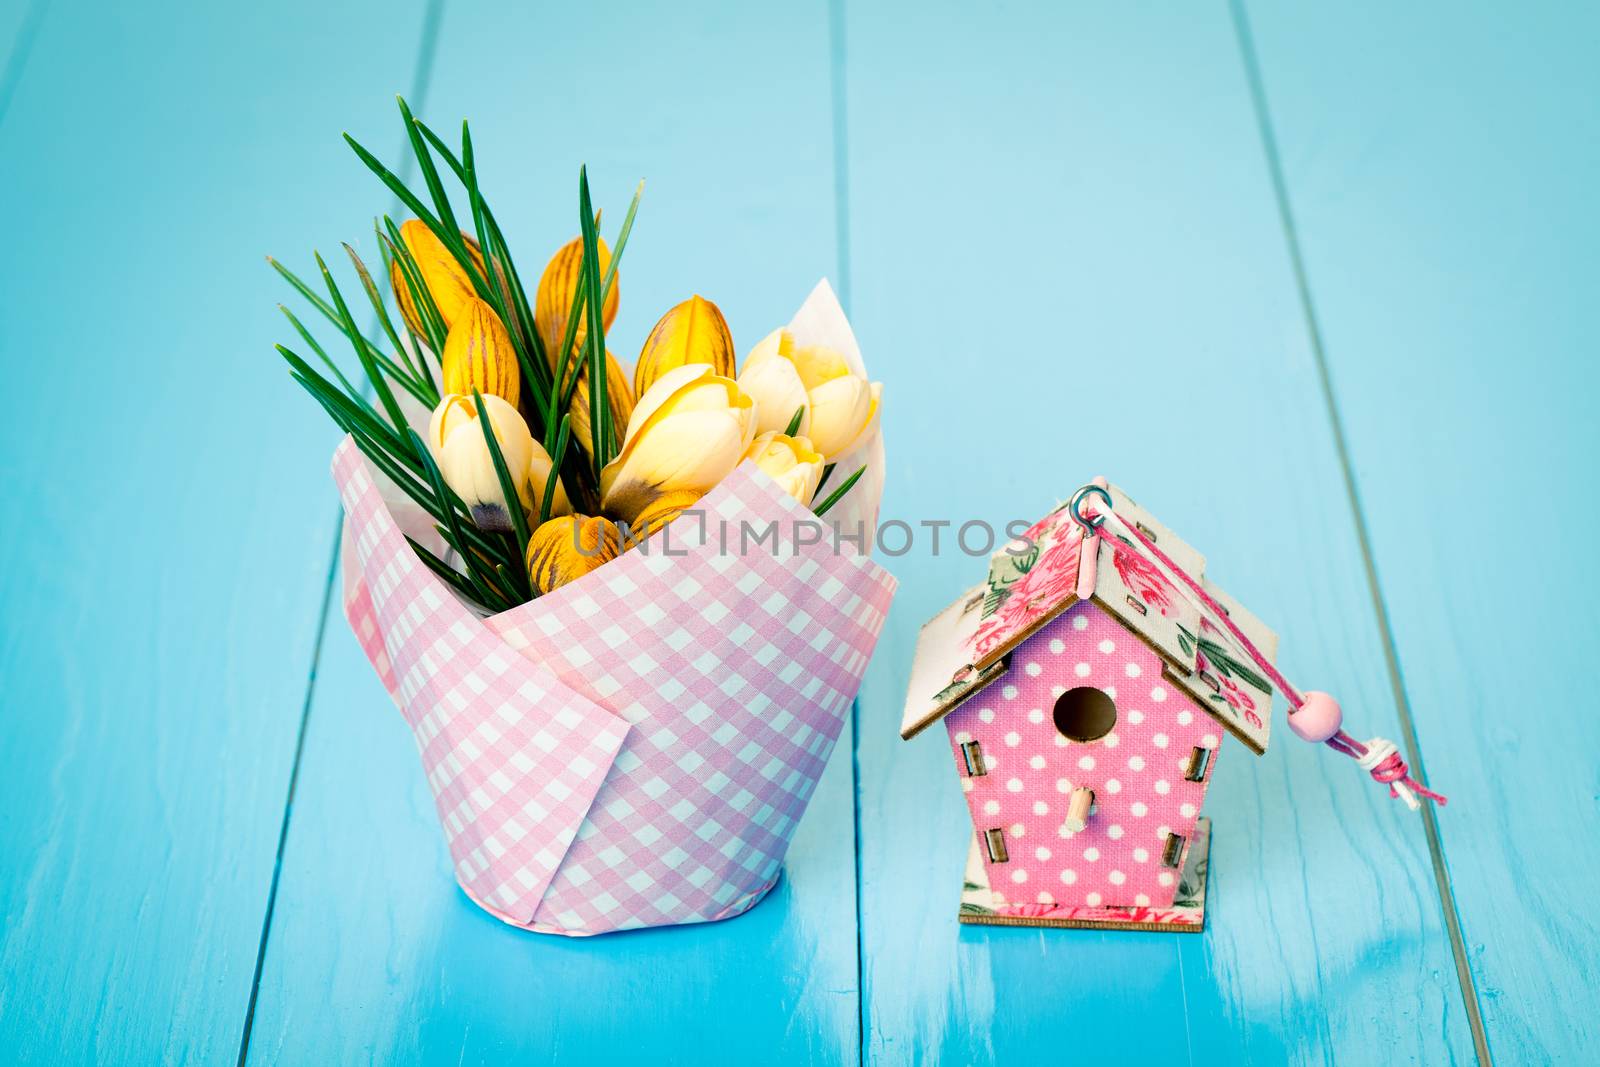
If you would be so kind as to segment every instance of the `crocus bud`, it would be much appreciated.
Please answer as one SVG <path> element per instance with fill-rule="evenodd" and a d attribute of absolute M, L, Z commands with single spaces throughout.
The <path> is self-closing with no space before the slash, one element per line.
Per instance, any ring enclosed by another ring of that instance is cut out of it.
<path fill-rule="evenodd" d="M 663 494 L 677 490 L 708 491 L 738 464 L 754 437 L 754 404 L 733 379 L 716 375 L 710 365 L 695 363 L 669 370 L 640 398 L 631 417 L 621 453 L 601 471 L 602 500 L 607 514 L 630 521 Z"/>
<path fill-rule="evenodd" d="M 674 490 L 662 494 L 639 512 L 632 522 L 628 523 L 623 545 L 625 551 L 635 547 L 663 529 L 683 512 L 698 502 L 704 494 L 696 490 Z"/>
<path fill-rule="evenodd" d="M 509 507 L 479 420 L 473 397 L 450 393 L 440 402 L 430 421 L 427 442 L 446 484 L 468 505 L 475 524 L 484 529 L 513 530 Z M 526 510 L 532 501 L 529 479 L 535 451 L 544 452 L 533 440 L 527 426 L 517 410 L 500 397 L 490 394 L 482 397 L 495 439 L 520 500 L 516 504 Z"/>
<path fill-rule="evenodd" d="M 780 433 L 768 432 L 757 436 L 743 457 L 754 460 L 759 468 L 774 479 L 784 491 L 803 505 L 809 506 L 819 484 L 825 464 L 822 455 L 813 449 L 810 441 L 805 436 L 791 437 Z"/>
<path fill-rule="evenodd" d="M 441 358 L 444 391 L 469 395 L 475 389 L 484 394 L 501 397 L 514 408 L 519 402 L 521 379 L 520 367 L 508 332 L 490 305 L 474 296 L 468 299 L 449 330 Z"/>
<path fill-rule="evenodd" d="M 634 374 L 635 395 L 643 396 L 660 377 L 675 368 L 694 363 L 709 365 L 717 375 L 731 379 L 735 372 L 735 356 L 732 340 L 723 315 L 714 303 L 696 295 L 669 310 L 654 326 L 642 349 Z"/>
<path fill-rule="evenodd" d="M 635 405 L 635 399 L 626 374 L 617 360 L 607 353 L 607 397 L 612 425 L 619 436 L 625 430 Z M 590 397 L 587 367 L 574 390 L 571 411 L 571 429 L 573 438 L 591 457 L 594 452 L 590 422 Z"/>
<path fill-rule="evenodd" d="M 748 355 L 738 381 L 756 401 L 761 431 L 784 430 L 792 418 L 803 390 L 805 411 L 799 432 L 808 436 L 815 450 L 829 458 L 841 456 L 865 438 L 877 415 L 882 383 L 870 383 L 852 372 L 842 354 L 822 346 L 798 347 L 789 331 L 780 329 L 762 340 Z"/>
<path fill-rule="evenodd" d="M 564 337 L 574 296 L 582 268 L 583 244 L 581 236 L 563 245 L 550 260 L 541 277 L 536 294 L 534 313 L 536 325 L 552 370 L 558 365 L 560 344 Z M 620 272 L 614 277 L 612 288 L 602 307 L 602 327 L 608 332 L 616 317 L 619 299 Z M 586 336 L 587 304 L 581 304 L 574 334 L 573 352 L 569 359 L 575 362 Z M 605 241 L 598 238 L 598 272 L 602 286 L 611 258 Z"/>
<path fill-rule="evenodd" d="M 584 576 L 618 556 L 621 550 L 618 530 L 611 521 L 603 517 L 568 515 L 546 521 L 530 536 L 526 560 L 531 584 L 541 595 Z"/>
<path fill-rule="evenodd" d="M 400 226 L 401 240 L 413 259 L 446 328 L 451 327 L 470 299 L 477 299 L 477 294 L 468 274 L 447 248 L 424 222 L 412 218 Z M 401 312 L 412 332 L 418 336 L 427 337 L 399 262 L 391 263 L 390 280 Z M 484 261 L 476 242 L 463 234 L 463 241 L 479 272 L 484 273 Z"/>
<path fill-rule="evenodd" d="M 757 425 L 760 432 L 786 433 L 797 410 L 802 414 L 796 432 L 807 435 L 810 425 L 810 398 L 793 364 L 785 359 L 771 359 L 755 365 L 748 363 L 738 378 L 740 386 L 755 401 L 757 412 Z"/>

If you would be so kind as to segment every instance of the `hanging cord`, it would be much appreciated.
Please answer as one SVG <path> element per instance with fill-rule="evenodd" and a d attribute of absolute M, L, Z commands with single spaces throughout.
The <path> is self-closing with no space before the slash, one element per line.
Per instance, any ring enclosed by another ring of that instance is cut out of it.
<path fill-rule="evenodd" d="M 1411 777 L 1409 770 L 1393 742 L 1380 736 L 1361 743 L 1342 730 L 1342 712 L 1336 700 L 1327 693 L 1297 690 L 1229 617 L 1227 611 L 1135 525 L 1115 513 L 1108 490 L 1093 484 L 1082 487 L 1073 497 L 1069 508 L 1073 518 L 1091 537 L 1108 521 L 1162 570 L 1168 580 L 1187 589 L 1185 595 L 1198 610 L 1226 629 L 1290 704 L 1289 727 L 1306 740 L 1319 741 L 1352 758 L 1378 782 L 1389 786 L 1391 796 L 1402 800 L 1412 811 L 1420 808 L 1419 795 L 1444 806 L 1448 800 Z M 1105 507 L 1084 515 L 1081 509 L 1087 496 L 1099 496 Z"/>

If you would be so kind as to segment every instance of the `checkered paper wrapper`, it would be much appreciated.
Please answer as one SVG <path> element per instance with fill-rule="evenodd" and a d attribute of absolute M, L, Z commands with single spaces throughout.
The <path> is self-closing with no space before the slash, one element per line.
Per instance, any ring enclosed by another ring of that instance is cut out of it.
<path fill-rule="evenodd" d="M 405 534 L 430 544 L 426 516 L 394 500 L 348 438 L 332 463 L 346 513 L 343 556 L 346 614 L 370 660 L 413 731 L 461 887 L 484 909 L 510 924 L 547 933 L 578 935 L 727 918 L 750 908 L 775 884 L 789 842 L 843 726 L 892 599 L 894 578 L 847 543 L 791 536 L 796 523 L 816 520 L 748 462 L 699 502 L 703 521 L 688 513 L 657 538 L 556 592 L 485 620 L 472 611 L 413 553 Z M 762 534 L 775 519 L 780 541 L 741 542 L 741 522 Z"/>

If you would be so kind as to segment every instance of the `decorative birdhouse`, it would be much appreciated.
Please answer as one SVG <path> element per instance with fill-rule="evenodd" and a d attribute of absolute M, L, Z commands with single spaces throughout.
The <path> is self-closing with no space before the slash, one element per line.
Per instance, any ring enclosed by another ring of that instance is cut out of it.
<path fill-rule="evenodd" d="M 1210 822 L 1199 815 L 1224 736 L 1231 733 L 1256 755 L 1267 749 L 1272 689 L 1231 631 L 1236 627 L 1269 663 L 1276 651 L 1277 636 L 1204 577 L 1204 558 L 1118 489 L 1099 480 L 1085 491 L 1104 498 L 1134 538 L 1109 525 L 1097 529 L 1084 493 L 1046 516 L 991 559 L 988 577 L 925 625 L 918 642 L 901 733 L 907 739 L 943 718 L 974 829 L 959 919 L 973 923 L 1199 931 L 1203 926 Z M 1217 627 L 1189 590 L 1180 590 L 1140 543 L 1146 540 L 1194 580 L 1234 627 Z"/>

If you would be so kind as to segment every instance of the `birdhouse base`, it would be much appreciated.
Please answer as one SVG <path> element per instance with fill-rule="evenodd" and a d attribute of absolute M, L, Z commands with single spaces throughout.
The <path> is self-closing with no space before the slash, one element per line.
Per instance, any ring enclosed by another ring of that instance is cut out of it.
<path fill-rule="evenodd" d="M 1028 901 L 995 901 L 976 835 L 972 838 L 958 920 L 967 924 L 1138 930 L 1197 933 L 1203 931 L 1210 837 L 1210 818 L 1198 818 L 1171 907 L 1131 905 L 1075 905 Z"/>

